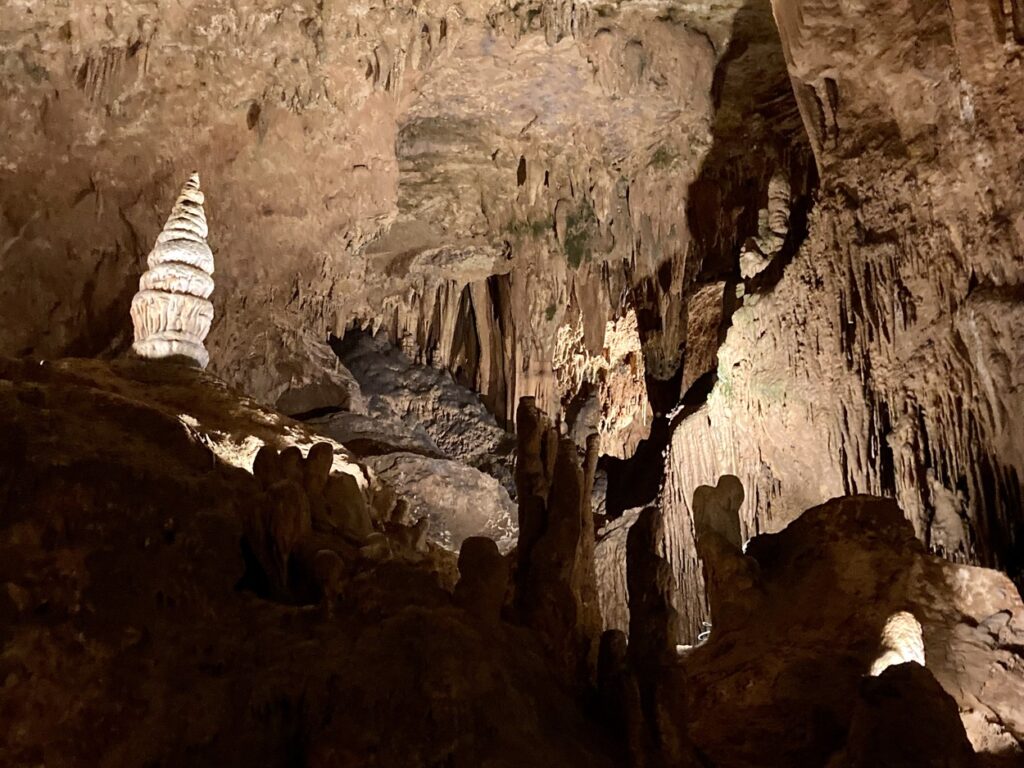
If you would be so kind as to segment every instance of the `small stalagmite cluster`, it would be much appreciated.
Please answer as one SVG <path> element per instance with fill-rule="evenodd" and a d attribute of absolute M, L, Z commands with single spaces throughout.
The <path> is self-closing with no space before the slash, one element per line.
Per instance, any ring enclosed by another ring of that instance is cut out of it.
<path fill-rule="evenodd" d="M 244 583 L 256 592 L 280 601 L 306 603 L 320 597 L 328 614 L 333 611 L 333 600 L 340 593 L 345 578 L 356 570 L 391 560 L 428 560 L 427 534 L 430 521 L 425 517 L 407 526 L 407 504 L 379 486 L 364 492 L 353 474 L 331 471 L 334 455 L 331 443 L 321 442 L 312 445 L 304 458 L 301 449 L 293 444 L 280 451 L 270 445 L 263 445 L 256 454 L 252 471 L 262 490 L 258 498 L 240 505 L 244 545 L 250 567 Z"/>
<path fill-rule="evenodd" d="M 203 206 L 204 200 L 198 173 L 194 173 L 185 184 L 148 258 L 149 270 L 140 278 L 139 289 L 132 302 L 131 313 L 134 326 L 134 352 L 142 358 L 183 360 L 205 369 L 209 361 L 209 355 L 203 343 L 210 330 L 213 317 L 213 306 L 209 298 L 214 288 L 213 274 L 214 264 L 212 252 L 206 240 L 208 227 Z"/>

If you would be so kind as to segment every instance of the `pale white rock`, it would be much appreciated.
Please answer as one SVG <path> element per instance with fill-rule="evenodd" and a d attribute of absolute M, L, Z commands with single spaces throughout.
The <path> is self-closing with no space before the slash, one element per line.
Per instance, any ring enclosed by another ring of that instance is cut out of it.
<path fill-rule="evenodd" d="M 925 666 L 925 652 L 921 625 L 912 613 L 905 611 L 900 611 L 891 615 L 886 622 L 881 634 L 881 653 L 873 663 L 870 672 L 871 676 L 877 677 L 889 667 L 894 665 L 912 662 Z"/>
<path fill-rule="evenodd" d="M 185 185 L 148 258 L 149 269 L 140 280 L 140 290 L 133 299 L 131 312 L 134 328 L 134 352 L 142 358 L 153 359 L 175 358 L 187 360 L 203 369 L 208 365 L 209 355 L 203 343 L 209 332 L 213 317 L 213 306 L 209 299 L 214 287 L 212 276 L 214 266 L 212 253 L 205 239 L 208 232 L 198 174 L 193 174 Z"/>

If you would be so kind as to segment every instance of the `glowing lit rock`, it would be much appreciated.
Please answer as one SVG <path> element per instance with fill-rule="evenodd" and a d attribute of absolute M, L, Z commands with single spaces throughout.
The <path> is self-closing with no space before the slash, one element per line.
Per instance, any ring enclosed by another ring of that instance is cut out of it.
<path fill-rule="evenodd" d="M 890 616 L 886 622 L 881 635 L 881 653 L 873 663 L 870 672 L 871 676 L 877 677 L 889 667 L 909 662 L 916 662 L 922 666 L 926 665 L 921 625 L 912 613 L 902 610 Z"/>
<path fill-rule="evenodd" d="M 203 207 L 204 196 L 200 189 L 198 173 L 192 175 L 182 190 L 165 225 L 148 257 L 149 270 L 140 279 L 139 291 L 133 299 L 131 312 L 134 328 L 133 351 L 142 358 L 153 359 L 173 358 L 189 362 L 205 369 L 210 356 L 203 343 L 209 332 L 213 317 L 213 306 L 209 299 L 214 287 L 213 277 L 214 265 L 212 252 L 206 241 L 208 228 Z"/>

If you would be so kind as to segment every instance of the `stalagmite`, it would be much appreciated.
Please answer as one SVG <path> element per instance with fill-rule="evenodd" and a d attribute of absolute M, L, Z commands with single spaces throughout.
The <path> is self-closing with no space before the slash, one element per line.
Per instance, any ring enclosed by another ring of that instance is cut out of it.
<path fill-rule="evenodd" d="M 759 598 L 760 588 L 756 562 L 743 554 L 743 544 L 738 514 L 745 496 L 742 485 L 736 476 L 723 475 L 715 486 L 700 486 L 694 490 L 692 505 L 697 553 L 703 564 L 704 579 L 712 623 L 717 631 L 727 629 L 743 622 Z"/>
<path fill-rule="evenodd" d="M 454 599 L 457 604 L 486 620 L 496 621 L 500 616 L 508 585 L 509 570 L 508 563 L 501 555 L 494 541 L 485 537 L 469 537 L 462 542 L 458 560 L 460 578 L 454 589 Z"/>
<path fill-rule="evenodd" d="M 767 207 L 760 209 L 758 216 L 758 234 L 745 243 L 740 256 L 741 277 L 752 278 L 762 271 L 781 250 L 789 230 L 791 201 L 791 187 L 789 179 L 785 172 L 778 170 L 769 181 Z"/>
<path fill-rule="evenodd" d="M 921 625 L 913 614 L 907 611 L 899 611 L 889 616 L 882 631 L 880 655 L 873 663 L 870 672 L 871 676 L 876 677 L 880 675 L 890 666 L 911 662 L 925 666 L 925 656 Z"/>
<path fill-rule="evenodd" d="M 209 355 L 203 343 L 209 332 L 213 316 L 213 306 L 209 299 L 214 287 L 212 275 L 214 268 L 213 256 L 206 239 L 208 228 L 203 208 L 204 196 L 200 190 L 198 173 L 192 175 L 183 188 L 165 225 L 148 257 L 149 270 L 140 278 L 139 291 L 132 301 L 131 314 L 134 326 L 134 352 L 142 358 L 153 359 L 170 358 L 189 362 L 202 368 L 207 367 Z"/>
<path fill-rule="evenodd" d="M 571 673 L 576 682 L 590 682 L 596 665 L 601 622 L 595 584 L 592 509 L 586 492 L 592 488 L 596 443 L 591 442 L 590 459 L 580 468 L 575 444 L 568 438 L 560 437 L 550 422 L 538 409 L 533 398 L 523 398 L 517 410 L 517 429 L 518 445 L 516 479 L 519 507 L 519 537 L 516 574 L 516 606 L 524 623 L 540 632 L 551 650 Z"/>
<path fill-rule="evenodd" d="M 648 763 L 646 759 L 652 748 L 642 711 L 640 690 L 636 678 L 629 665 L 627 639 L 624 631 L 614 629 L 603 632 L 600 639 L 597 678 L 597 693 L 601 713 L 607 724 L 627 746 L 629 768 L 640 768 Z"/>

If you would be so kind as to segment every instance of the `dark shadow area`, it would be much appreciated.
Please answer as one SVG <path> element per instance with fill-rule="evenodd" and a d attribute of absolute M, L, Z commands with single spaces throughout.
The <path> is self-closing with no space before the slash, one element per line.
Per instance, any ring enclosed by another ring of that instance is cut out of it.
<path fill-rule="evenodd" d="M 708 283 L 726 282 L 716 345 L 723 343 L 733 313 L 741 304 L 734 289 L 741 281 L 738 256 L 745 241 L 758 234 L 759 212 L 768 205 L 768 185 L 773 176 L 784 171 L 791 187 L 789 229 L 781 250 L 764 271 L 746 284 L 746 292 L 772 289 L 806 237 L 809 211 L 813 205 L 818 180 L 812 152 L 796 102 L 769 0 L 750 0 L 736 14 L 728 48 L 721 57 L 713 81 L 714 122 L 713 142 L 699 176 L 689 189 L 687 221 L 692 238 L 684 283 L 691 295 Z M 663 381 L 648 380 L 648 393 L 656 418 L 649 437 L 628 461 L 602 457 L 601 467 L 608 473 L 608 512 L 613 518 L 625 510 L 652 502 L 659 492 L 664 473 L 664 454 L 676 424 L 705 402 L 715 380 L 715 371 L 704 372 L 684 393 L 680 391 L 687 351 L 675 376 Z M 660 329 L 661 318 L 651 318 L 647 331 Z M 653 282 L 641 290 L 667 290 L 666 286 Z M 664 414 L 673 413 L 671 424 Z"/>

